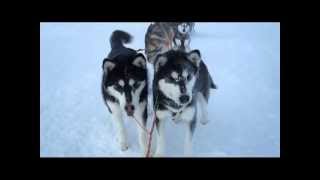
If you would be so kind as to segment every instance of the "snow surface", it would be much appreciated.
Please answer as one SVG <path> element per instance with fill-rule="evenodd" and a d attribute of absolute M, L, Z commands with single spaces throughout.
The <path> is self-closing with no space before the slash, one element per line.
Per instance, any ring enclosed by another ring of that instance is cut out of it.
<path fill-rule="evenodd" d="M 215 82 L 218 86 L 218 90 L 211 96 L 208 108 L 210 121 L 206 126 L 198 123 L 193 140 L 193 156 L 201 157 L 275 156 L 280 157 L 280 23 L 196 23 L 195 33 L 192 37 L 191 48 L 200 50 L 203 58 Z M 117 141 L 115 127 L 103 102 L 100 87 L 102 71 L 102 61 L 110 50 L 109 38 L 112 32 L 117 29 L 125 30 L 134 36 L 133 42 L 127 46 L 135 49 L 144 48 L 144 36 L 149 23 L 40 23 L 40 157 L 136 157 L 141 155 L 138 143 L 136 125 L 132 118 L 125 121 L 128 131 L 130 147 L 127 151 L 122 152 Z M 167 156 L 183 156 L 184 126 L 167 121 Z"/>

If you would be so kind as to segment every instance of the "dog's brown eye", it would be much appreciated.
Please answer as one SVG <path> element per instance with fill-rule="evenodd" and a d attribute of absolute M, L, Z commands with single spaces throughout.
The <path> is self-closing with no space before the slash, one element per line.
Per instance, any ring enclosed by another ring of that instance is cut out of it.
<path fill-rule="evenodd" d="M 138 83 L 137 81 L 133 86 L 135 89 L 139 87 L 140 85 L 139 81 Z"/>
<path fill-rule="evenodd" d="M 119 85 L 115 85 L 115 89 L 119 91 L 123 90 L 121 89 L 123 88 Z"/>
<path fill-rule="evenodd" d="M 190 73 L 187 77 L 188 82 L 190 79 L 191 81 L 191 77 Z"/>
<path fill-rule="evenodd" d="M 170 76 L 168 79 L 171 81 L 177 81 L 172 77 Z"/>

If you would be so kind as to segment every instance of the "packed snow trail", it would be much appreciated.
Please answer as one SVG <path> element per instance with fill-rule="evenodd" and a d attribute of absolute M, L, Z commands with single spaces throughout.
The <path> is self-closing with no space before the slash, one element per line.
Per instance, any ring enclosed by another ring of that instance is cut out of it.
<path fill-rule="evenodd" d="M 210 96 L 208 111 L 209 123 L 204 126 L 198 123 L 193 140 L 193 153 L 195 157 L 208 156 L 280 156 L 280 23 L 196 23 L 195 31 L 191 41 L 191 49 L 199 49 L 213 79 L 218 86 L 218 90 Z M 109 37 L 114 30 L 119 29 L 129 32 L 134 38 L 132 43 L 126 46 L 136 49 L 144 48 L 144 36 L 149 23 L 41 23 L 40 28 L 40 157 L 140 157 L 141 155 L 138 143 L 136 125 L 130 118 L 125 121 L 127 127 L 130 148 L 122 153 L 117 142 L 116 130 L 109 113 L 103 102 L 100 90 L 102 71 L 102 61 L 110 50 Z M 167 121 L 167 156 L 183 156 L 184 128 L 183 124 L 175 124 L 171 121 Z"/>

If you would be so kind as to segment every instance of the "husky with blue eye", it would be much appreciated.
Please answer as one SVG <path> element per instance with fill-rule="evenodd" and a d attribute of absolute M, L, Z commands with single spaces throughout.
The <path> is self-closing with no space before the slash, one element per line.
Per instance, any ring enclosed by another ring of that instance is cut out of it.
<path fill-rule="evenodd" d="M 121 150 L 127 150 L 128 148 L 127 134 L 124 125 L 123 119 L 125 115 L 135 118 L 142 126 L 146 126 L 147 116 L 147 77 L 146 60 L 143 54 L 139 53 L 135 50 L 124 47 L 123 43 L 129 43 L 132 38 L 129 34 L 123 31 L 117 30 L 112 33 L 110 40 L 111 46 L 111 51 L 103 61 L 102 69 L 103 67 L 102 86 L 102 93 L 104 101 L 109 111 L 112 115 L 112 118 L 118 129 Z M 142 151 L 146 154 L 146 134 L 142 128 L 138 126 L 139 141 Z"/>
<path fill-rule="evenodd" d="M 201 116 L 200 122 L 204 125 L 207 121 L 207 105 L 210 93 L 210 89 L 216 89 L 216 85 L 214 84 L 206 67 L 201 59 L 200 50 L 193 50 L 189 52 L 173 49 L 161 54 L 156 57 L 154 67 L 155 71 L 153 85 L 154 106 L 156 117 L 157 141 L 157 146 L 155 156 L 163 156 L 165 152 L 165 121 L 171 119 L 175 122 L 183 122 L 186 126 L 187 130 L 185 142 L 185 154 L 190 156 L 191 152 L 192 138 L 196 126 L 197 118 L 197 111 Z"/>

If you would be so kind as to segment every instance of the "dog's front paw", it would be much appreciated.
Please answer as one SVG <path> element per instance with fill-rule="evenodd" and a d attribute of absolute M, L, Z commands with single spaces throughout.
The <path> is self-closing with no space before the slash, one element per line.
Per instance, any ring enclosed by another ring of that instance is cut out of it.
<path fill-rule="evenodd" d="M 208 114 L 202 114 L 202 118 L 201 116 L 200 122 L 202 125 L 206 125 L 209 121 L 207 115 Z"/>
<path fill-rule="evenodd" d="M 164 157 L 165 155 L 163 151 L 160 151 L 156 150 L 156 151 L 153 155 L 153 157 Z"/>
<path fill-rule="evenodd" d="M 207 120 L 205 121 L 201 121 L 201 124 L 204 125 L 208 124 L 209 121 Z"/>
<path fill-rule="evenodd" d="M 147 147 L 143 147 L 142 150 L 142 154 L 141 152 L 142 156 L 147 156 L 148 154 L 148 148 Z M 149 153 L 150 153 L 150 152 L 149 151 Z"/>
<path fill-rule="evenodd" d="M 163 157 L 163 154 L 155 153 L 152 157 L 160 158 Z"/>
<path fill-rule="evenodd" d="M 129 146 L 127 142 L 121 142 L 120 144 L 122 152 L 123 151 L 124 151 L 128 150 Z"/>

